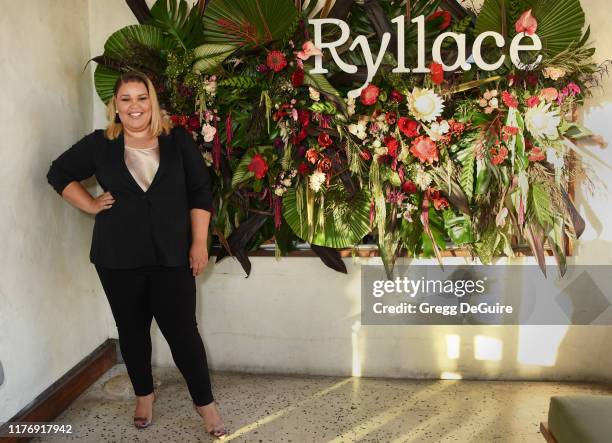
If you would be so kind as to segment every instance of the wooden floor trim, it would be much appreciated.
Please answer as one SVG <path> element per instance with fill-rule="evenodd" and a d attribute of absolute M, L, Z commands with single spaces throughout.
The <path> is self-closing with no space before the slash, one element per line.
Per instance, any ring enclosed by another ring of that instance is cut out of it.
<path fill-rule="evenodd" d="M 13 422 L 45 422 L 52 421 L 66 409 L 74 400 L 113 366 L 117 363 L 117 339 L 108 339 L 65 374 L 8 421 Z M 0 441 L 9 443 L 28 442 L 32 438 L 16 438 L 0 437 Z"/>
<path fill-rule="evenodd" d="M 558 443 L 557 441 L 548 429 L 548 426 L 547 422 L 540 422 L 540 430 L 544 438 L 547 442 L 548 443 Z"/>

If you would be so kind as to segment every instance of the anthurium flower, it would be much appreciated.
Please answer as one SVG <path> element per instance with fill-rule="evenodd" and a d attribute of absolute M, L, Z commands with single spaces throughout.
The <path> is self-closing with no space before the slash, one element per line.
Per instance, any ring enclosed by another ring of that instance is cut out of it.
<path fill-rule="evenodd" d="M 398 126 L 401 132 L 407 137 L 417 137 L 419 130 L 419 124 L 415 121 L 405 117 L 401 117 L 398 122 Z"/>
<path fill-rule="evenodd" d="M 253 172 L 257 179 L 262 179 L 266 174 L 268 170 L 268 165 L 265 160 L 261 154 L 255 154 L 252 159 L 248 167 L 248 171 Z"/>
<path fill-rule="evenodd" d="M 430 164 L 439 161 L 438 155 L 438 151 L 435 143 L 431 139 L 430 137 L 425 136 L 421 136 L 414 140 L 412 144 L 410 149 L 410 153 L 420 160 L 421 164 L 426 162 Z"/>
<path fill-rule="evenodd" d="M 438 63 L 431 63 L 430 67 L 431 77 L 434 84 L 439 85 L 443 83 L 444 81 L 444 70 L 442 65 Z"/>
<path fill-rule="evenodd" d="M 281 51 L 275 50 L 269 52 L 266 61 L 267 66 L 275 72 L 279 72 L 284 69 L 287 65 L 287 61 L 285 55 Z"/>
<path fill-rule="evenodd" d="M 303 44 L 301 51 L 295 53 L 299 59 L 304 60 L 308 60 L 312 56 L 322 56 L 323 54 L 321 50 L 315 46 L 312 41 L 308 41 Z"/>
<path fill-rule="evenodd" d="M 380 93 L 380 89 L 376 86 L 371 84 L 362 90 L 361 95 L 361 103 L 366 106 L 374 105 L 377 101 Z"/>
<path fill-rule="evenodd" d="M 515 24 L 515 28 L 517 33 L 525 33 L 529 35 L 535 34 L 538 24 L 537 20 L 532 15 L 532 10 L 530 9 L 523 13 Z"/>

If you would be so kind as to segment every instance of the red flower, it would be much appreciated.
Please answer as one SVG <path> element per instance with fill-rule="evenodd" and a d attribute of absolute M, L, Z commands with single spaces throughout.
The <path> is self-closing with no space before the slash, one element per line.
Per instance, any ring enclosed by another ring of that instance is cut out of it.
<path fill-rule="evenodd" d="M 546 157 L 545 153 L 538 147 L 534 146 L 529 153 L 528 158 L 528 160 L 532 162 L 543 161 Z"/>
<path fill-rule="evenodd" d="M 371 84 L 362 90 L 361 95 L 361 103 L 366 106 L 370 106 L 375 104 L 377 102 L 380 90 L 376 85 Z"/>
<path fill-rule="evenodd" d="M 303 162 L 298 166 L 298 171 L 301 175 L 305 175 L 309 173 L 309 168 L 307 164 Z"/>
<path fill-rule="evenodd" d="M 267 58 L 266 63 L 268 67 L 277 73 L 284 69 L 287 65 L 287 61 L 285 55 L 280 51 L 275 50 L 269 52 Z"/>
<path fill-rule="evenodd" d="M 326 148 L 332 145 L 334 143 L 333 142 L 328 133 L 323 133 L 318 136 L 318 143 L 321 147 L 325 147 Z"/>
<path fill-rule="evenodd" d="M 390 93 L 390 97 L 389 95 L 391 101 L 399 103 L 405 100 L 405 95 L 396 90 L 394 90 Z"/>
<path fill-rule="evenodd" d="M 445 209 L 449 207 L 449 203 L 446 198 L 442 197 L 441 197 L 433 199 L 434 209 L 439 210 Z"/>
<path fill-rule="evenodd" d="M 385 115 L 385 119 L 388 125 L 392 125 L 396 123 L 397 121 L 397 115 L 393 112 L 387 112 Z"/>
<path fill-rule="evenodd" d="M 494 165 L 498 165 L 504 162 L 508 155 L 508 151 L 506 147 L 502 146 L 497 146 L 499 147 L 495 147 L 491 148 L 490 152 L 492 156 L 491 160 Z"/>
<path fill-rule="evenodd" d="M 306 129 L 304 128 L 302 128 L 298 133 L 294 134 L 292 142 L 292 144 L 297 145 L 301 143 L 307 136 L 308 135 Z"/>
<path fill-rule="evenodd" d="M 323 156 L 319 161 L 317 167 L 321 172 L 327 172 L 331 169 L 332 165 L 331 159 L 327 157 Z"/>
<path fill-rule="evenodd" d="M 448 121 L 450 127 L 450 131 L 452 134 L 461 135 L 462 133 L 465 129 L 466 125 L 453 119 L 452 119 Z"/>
<path fill-rule="evenodd" d="M 268 166 L 265 160 L 261 154 L 255 154 L 252 159 L 248 167 L 248 171 L 253 172 L 257 179 L 262 179 L 266 174 L 268 170 Z"/>
<path fill-rule="evenodd" d="M 429 67 L 431 74 L 432 80 L 434 84 L 439 85 L 443 83 L 444 81 L 444 72 L 443 67 L 441 64 L 435 63 L 431 63 L 430 68 Z"/>
<path fill-rule="evenodd" d="M 417 187 L 415 183 L 409 180 L 406 180 L 402 185 L 402 191 L 407 194 L 417 193 Z"/>
<path fill-rule="evenodd" d="M 386 136 L 384 140 L 384 142 L 388 150 L 388 153 L 391 157 L 396 158 L 398 153 L 397 152 L 399 147 L 399 143 L 397 139 L 395 137 L 391 136 Z"/>
<path fill-rule="evenodd" d="M 307 110 L 298 110 L 298 120 L 301 125 L 303 128 L 307 128 L 310 124 L 310 112 Z"/>
<path fill-rule="evenodd" d="M 436 11 L 428 17 L 427 16 L 427 21 L 433 20 L 442 17 L 442 21 L 439 27 L 440 30 L 444 30 L 448 28 L 450 26 L 451 20 L 451 15 L 449 11 Z"/>
<path fill-rule="evenodd" d="M 517 135 L 519 131 L 519 127 L 508 126 L 504 126 L 502 130 L 502 138 L 504 141 L 508 141 L 511 137 Z"/>
<path fill-rule="evenodd" d="M 187 125 L 188 129 L 192 131 L 196 131 L 200 126 L 200 122 L 197 113 L 196 115 L 192 115 L 188 118 Z"/>
<path fill-rule="evenodd" d="M 431 164 L 434 162 L 439 160 L 438 155 L 438 151 L 435 143 L 431 139 L 430 137 L 425 136 L 421 136 L 414 140 L 409 151 L 423 163 L 427 162 L 427 163 Z"/>
<path fill-rule="evenodd" d="M 531 108 L 536 106 L 540 104 L 541 101 L 539 97 L 537 96 L 531 96 L 527 101 L 527 106 Z"/>
<path fill-rule="evenodd" d="M 417 122 L 405 117 L 401 117 L 398 122 L 398 126 L 402 133 L 407 137 L 416 137 L 419 132 L 419 126 Z"/>
<path fill-rule="evenodd" d="M 304 81 L 304 71 L 301 69 L 297 69 L 292 75 L 291 82 L 292 80 L 292 85 L 295 89 L 303 85 Z"/>
<path fill-rule="evenodd" d="M 517 108 L 518 106 L 518 100 L 508 92 L 504 91 L 503 93 L 502 91 L 502 99 L 505 105 L 510 108 Z"/>
<path fill-rule="evenodd" d="M 314 164 L 318 161 L 319 155 L 319 154 L 315 148 L 310 148 L 306 153 L 306 158 L 310 163 Z"/>

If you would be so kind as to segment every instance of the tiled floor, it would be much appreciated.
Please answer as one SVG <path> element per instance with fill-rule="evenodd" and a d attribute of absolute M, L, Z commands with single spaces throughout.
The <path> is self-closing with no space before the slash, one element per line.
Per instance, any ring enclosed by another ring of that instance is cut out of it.
<path fill-rule="evenodd" d="M 612 394 L 612 386 L 573 383 L 519 382 L 427 381 L 355 378 L 314 377 L 212 373 L 213 389 L 226 422 L 233 432 L 225 441 L 240 442 L 475 442 L 545 442 L 538 430 L 540 420 L 546 417 L 549 397 L 553 395 L 581 393 Z M 73 424 L 75 431 L 72 439 L 81 442 L 201 442 L 213 440 L 204 431 L 201 420 L 192 407 L 183 378 L 175 368 L 155 368 L 154 376 L 162 384 L 157 388 L 158 398 L 155 404 L 153 425 L 144 430 L 135 430 L 131 421 L 135 404 L 127 387 L 122 394 L 119 388 L 128 386 L 127 377 L 113 378 L 125 372 L 125 365 L 116 365 L 84 393 L 55 421 Z M 109 379 L 119 383 L 105 385 Z M 52 441 L 69 441 L 54 437 Z"/>

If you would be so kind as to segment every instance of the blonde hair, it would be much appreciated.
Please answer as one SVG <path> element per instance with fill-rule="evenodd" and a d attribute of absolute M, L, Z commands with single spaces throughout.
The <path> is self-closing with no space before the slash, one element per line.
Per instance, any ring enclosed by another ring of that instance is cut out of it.
<path fill-rule="evenodd" d="M 154 86 L 148 76 L 143 73 L 136 71 L 130 71 L 120 75 L 115 83 L 113 96 L 109 101 L 106 108 L 106 114 L 108 122 L 105 132 L 105 137 L 110 140 L 114 140 L 120 135 L 123 130 L 123 126 L 116 116 L 116 101 L 119 88 L 124 84 L 130 82 L 134 82 L 143 83 L 147 90 L 151 103 L 152 111 L 150 129 L 151 134 L 156 137 L 163 134 L 168 136 L 173 126 L 172 122 L 167 116 L 165 111 L 161 109 Z"/>

